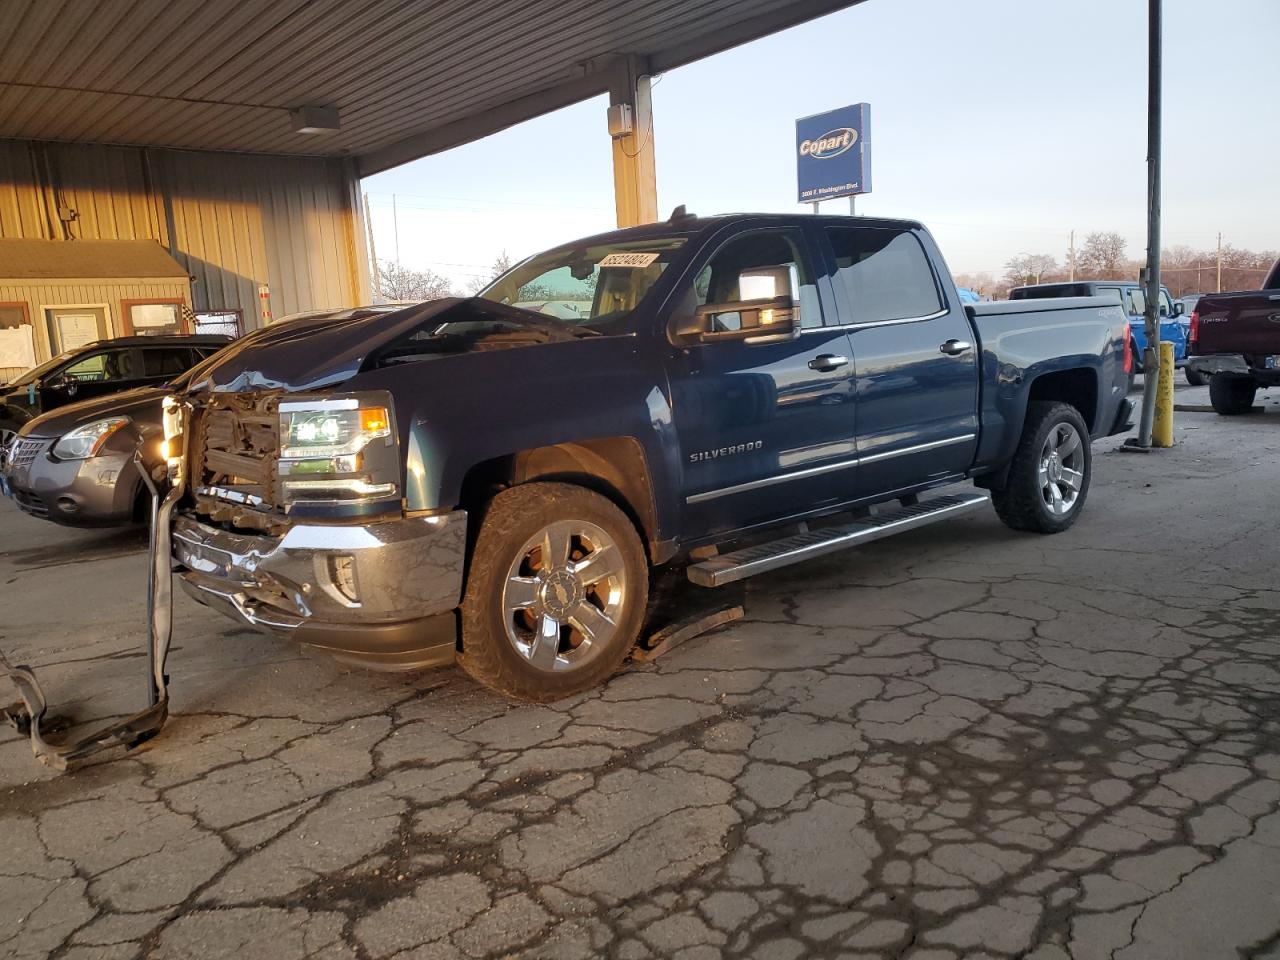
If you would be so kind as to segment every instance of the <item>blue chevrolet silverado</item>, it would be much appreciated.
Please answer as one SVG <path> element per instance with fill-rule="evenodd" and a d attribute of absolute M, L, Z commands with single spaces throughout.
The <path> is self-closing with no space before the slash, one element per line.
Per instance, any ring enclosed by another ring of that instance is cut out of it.
<path fill-rule="evenodd" d="M 1128 317 L 1113 299 L 1077 298 L 964 305 L 929 232 L 911 220 L 740 214 L 697 219 L 679 209 L 670 220 L 576 241 L 527 259 L 473 298 L 436 300 L 388 313 L 306 318 L 228 349 L 166 402 L 165 431 L 172 486 L 163 511 L 181 584 L 191 596 L 239 621 L 347 661 L 384 670 L 458 663 L 481 682 L 508 695 L 544 701 L 582 690 L 610 676 L 638 642 L 655 569 L 680 564 L 693 582 L 710 588 L 993 504 L 1004 523 L 1017 530 L 1056 534 L 1072 525 L 1084 507 L 1091 475 L 1090 441 L 1128 427 Z"/>

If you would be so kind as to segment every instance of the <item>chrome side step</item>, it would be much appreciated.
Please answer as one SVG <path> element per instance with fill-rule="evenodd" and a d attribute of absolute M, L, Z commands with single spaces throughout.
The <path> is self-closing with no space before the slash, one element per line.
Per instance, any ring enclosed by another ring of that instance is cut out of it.
<path fill-rule="evenodd" d="M 802 533 L 775 541 L 751 546 L 690 565 L 687 569 L 688 579 L 699 586 L 716 587 L 792 564 L 890 536 L 963 514 L 987 505 L 990 497 L 985 493 L 940 496 L 905 507 L 845 524 Z"/>

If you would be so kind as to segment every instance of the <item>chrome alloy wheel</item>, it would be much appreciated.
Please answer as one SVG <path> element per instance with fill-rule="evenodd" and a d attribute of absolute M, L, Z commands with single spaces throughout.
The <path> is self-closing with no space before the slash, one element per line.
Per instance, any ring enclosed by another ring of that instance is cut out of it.
<path fill-rule="evenodd" d="M 1038 479 L 1042 497 L 1049 512 L 1057 516 L 1069 514 L 1075 506 L 1083 488 L 1085 453 L 1079 431 L 1070 423 L 1063 422 L 1057 424 L 1048 434 L 1041 452 L 1038 470 Z"/>
<path fill-rule="evenodd" d="M 547 671 L 563 671 L 577 668 L 595 658 L 613 636 L 627 598 L 623 555 L 611 537 L 601 528 L 585 520 L 555 521 L 524 543 L 509 570 L 503 591 L 502 606 L 508 640 L 517 652 L 535 668 Z"/>

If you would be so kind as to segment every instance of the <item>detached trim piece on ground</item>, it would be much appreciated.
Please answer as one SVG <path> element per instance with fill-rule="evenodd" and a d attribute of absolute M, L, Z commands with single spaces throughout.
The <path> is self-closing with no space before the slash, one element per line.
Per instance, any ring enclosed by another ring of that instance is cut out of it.
<path fill-rule="evenodd" d="M 34 756 L 42 763 L 63 773 L 98 753 L 117 746 L 131 749 L 155 736 L 165 724 L 168 714 L 168 679 L 165 668 L 172 632 L 172 586 L 170 566 L 170 517 L 183 488 L 181 481 L 174 484 L 162 502 L 156 485 L 140 458 L 135 453 L 135 461 L 151 495 L 148 598 L 148 693 L 149 705 L 146 709 L 75 740 L 59 744 L 46 739 L 42 730 L 47 709 L 47 700 L 31 667 L 23 665 L 13 666 L 0 651 L 0 671 L 12 681 L 22 701 L 2 711 L 4 717 L 20 734 L 29 735 Z"/>

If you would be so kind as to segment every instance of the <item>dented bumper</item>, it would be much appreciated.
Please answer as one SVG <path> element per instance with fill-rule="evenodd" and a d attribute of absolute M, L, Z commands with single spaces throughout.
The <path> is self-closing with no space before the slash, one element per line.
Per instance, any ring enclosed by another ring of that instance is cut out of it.
<path fill-rule="evenodd" d="M 461 600 L 466 541 L 466 512 L 457 512 L 355 525 L 297 524 L 281 536 L 236 533 L 179 515 L 172 526 L 173 555 L 184 590 L 193 598 L 253 628 L 320 650 L 342 661 L 376 669 L 403 670 L 447 664 L 455 658 L 457 630 L 455 609 Z"/>

